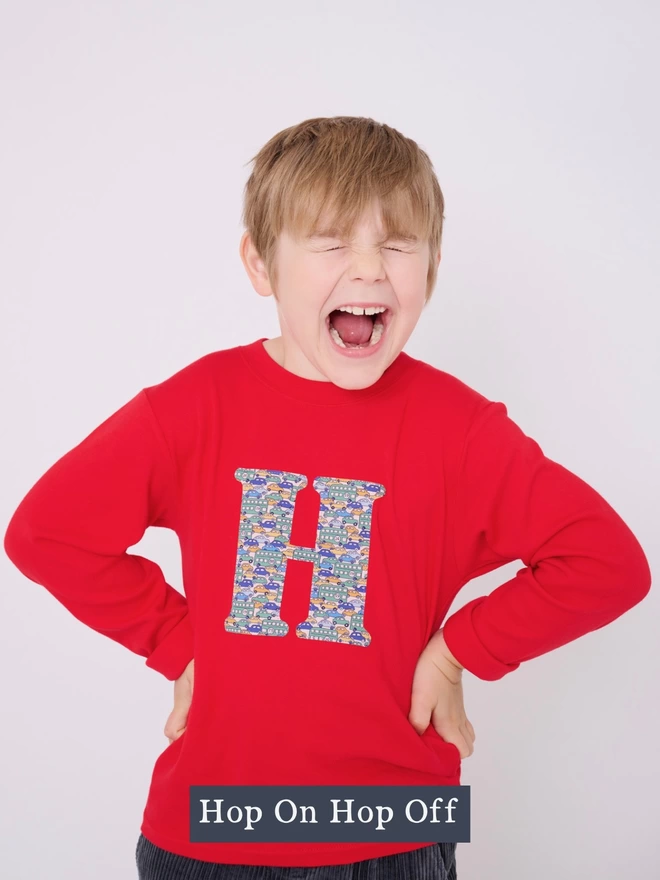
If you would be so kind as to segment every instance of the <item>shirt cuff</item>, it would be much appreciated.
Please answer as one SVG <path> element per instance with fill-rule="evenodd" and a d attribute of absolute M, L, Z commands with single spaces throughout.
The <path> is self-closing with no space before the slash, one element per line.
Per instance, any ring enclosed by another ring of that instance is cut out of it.
<path fill-rule="evenodd" d="M 458 661 L 466 669 L 480 679 L 491 681 L 500 679 L 518 668 L 520 663 L 506 664 L 495 657 L 485 648 L 475 630 L 473 616 L 474 611 L 486 600 L 488 596 L 483 596 L 472 600 L 447 619 L 442 628 L 445 641 L 450 651 Z"/>
<path fill-rule="evenodd" d="M 174 681 L 180 677 L 189 663 L 194 657 L 194 635 L 190 619 L 190 615 L 188 611 L 184 616 L 165 637 L 148 657 L 145 665 L 159 672 L 169 680 Z"/>

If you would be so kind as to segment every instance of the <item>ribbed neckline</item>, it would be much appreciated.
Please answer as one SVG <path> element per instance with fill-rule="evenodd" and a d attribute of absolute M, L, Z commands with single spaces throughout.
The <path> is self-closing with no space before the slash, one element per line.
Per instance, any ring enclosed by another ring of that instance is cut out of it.
<path fill-rule="evenodd" d="M 291 372 L 274 360 L 262 344 L 269 338 L 263 337 L 249 343 L 238 347 L 246 363 L 263 382 L 272 388 L 290 397 L 303 401 L 320 405 L 355 404 L 381 393 L 392 385 L 419 362 L 402 350 L 397 357 L 371 386 L 361 389 L 345 389 L 328 381 L 308 379 Z"/>

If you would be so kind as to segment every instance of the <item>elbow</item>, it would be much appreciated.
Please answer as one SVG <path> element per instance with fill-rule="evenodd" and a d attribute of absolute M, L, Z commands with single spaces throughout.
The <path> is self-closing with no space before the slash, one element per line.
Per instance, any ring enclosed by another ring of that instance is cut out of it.
<path fill-rule="evenodd" d="M 619 597 L 623 612 L 640 603 L 649 594 L 652 583 L 652 575 L 648 559 L 639 541 L 630 529 L 624 523 L 624 528 L 611 537 L 607 561 L 611 567 L 610 572 L 614 593 Z"/>
<path fill-rule="evenodd" d="M 621 596 L 622 610 L 626 611 L 640 603 L 649 594 L 652 583 L 652 575 L 648 561 L 644 553 L 641 549 L 637 555 L 635 562 L 630 564 L 625 570 L 621 572 L 617 580 Z"/>
<path fill-rule="evenodd" d="M 637 564 L 635 570 L 636 575 L 635 579 L 638 585 L 637 590 L 637 599 L 635 604 L 642 601 L 649 594 L 652 583 L 652 574 L 648 559 L 638 541 Z"/>
<path fill-rule="evenodd" d="M 652 583 L 652 576 L 650 570 L 647 565 L 647 570 L 639 581 L 639 586 L 637 591 L 635 604 L 637 604 L 643 600 L 647 596 L 650 591 Z"/>
<path fill-rule="evenodd" d="M 608 625 L 629 611 L 641 602 L 648 595 L 651 585 L 651 575 L 648 565 L 641 564 L 639 571 L 634 571 L 629 567 L 618 575 L 610 590 L 610 599 L 601 606 L 600 619 L 594 628 L 599 629 Z"/>
<path fill-rule="evenodd" d="M 6 529 L 3 541 L 3 546 L 5 554 L 16 567 L 23 571 L 25 564 L 25 560 L 30 551 L 29 548 L 33 546 L 33 532 L 26 518 L 21 515 L 18 511 L 12 517 Z"/>

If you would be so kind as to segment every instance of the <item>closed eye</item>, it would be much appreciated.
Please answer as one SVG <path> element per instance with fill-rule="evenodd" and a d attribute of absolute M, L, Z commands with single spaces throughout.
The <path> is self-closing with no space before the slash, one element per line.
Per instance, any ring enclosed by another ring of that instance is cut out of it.
<path fill-rule="evenodd" d="M 326 249 L 326 252 L 332 251 L 336 250 L 341 249 L 342 246 L 337 246 L 339 247 L 335 247 L 328 249 Z M 405 252 L 401 249 L 395 248 L 387 248 L 385 249 L 393 250 L 399 252 Z"/>

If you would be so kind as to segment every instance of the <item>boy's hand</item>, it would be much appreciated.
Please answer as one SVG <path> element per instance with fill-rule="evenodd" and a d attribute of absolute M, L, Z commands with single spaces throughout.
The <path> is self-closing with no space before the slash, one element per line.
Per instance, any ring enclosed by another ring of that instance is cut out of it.
<path fill-rule="evenodd" d="M 194 658 L 188 665 L 182 674 L 174 683 L 174 707 L 167 720 L 164 731 L 171 744 L 186 730 L 188 714 L 191 703 L 194 683 Z"/>
<path fill-rule="evenodd" d="M 427 729 L 430 721 L 444 740 L 457 746 L 462 759 L 468 757 L 474 752 L 473 744 L 475 739 L 474 727 L 466 717 L 463 700 L 462 677 L 463 668 L 446 646 L 442 629 L 433 635 L 419 658 L 414 675 L 409 720 L 420 735 Z"/>

